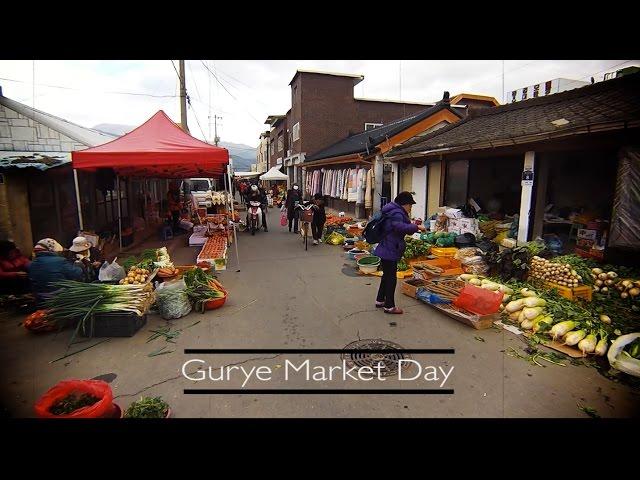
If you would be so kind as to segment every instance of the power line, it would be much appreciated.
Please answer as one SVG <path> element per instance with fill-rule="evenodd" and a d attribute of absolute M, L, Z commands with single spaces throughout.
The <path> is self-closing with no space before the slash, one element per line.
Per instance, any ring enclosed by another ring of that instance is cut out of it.
<path fill-rule="evenodd" d="M 207 138 L 201 126 L 198 118 L 194 108 L 193 107 L 190 100 L 190 98 L 187 94 L 187 102 L 192 111 L 200 130 L 202 135 L 206 142 L 206 138 Z"/>
<path fill-rule="evenodd" d="M 174 98 L 178 95 L 158 95 L 134 92 L 101 91 L 97 90 L 84 89 L 78 88 L 55 85 L 36 83 L 35 85 L 44 87 L 75 91 L 82 91 L 90 93 L 114 94 L 117 95 L 125 95 L 142 96 L 158 98 Z M 13 82 L 20 83 L 33 84 L 30 82 L 0 77 L 0 80 Z"/>
<path fill-rule="evenodd" d="M 198 99 L 200 99 L 201 98 L 199 92 L 193 71 L 191 67 L 190 63 L 186 62 L 191 74 L 192 81 L 193 81 Z"/>
<path fill-rule="evenodd" d="M 181 77 L 175 65 L 173 60 L 170 60 L 175 72 L 177 76 L 179 81 L 181 81 Z"/>
<path fill-rule="evenodd" d="M 262 123 L 253 116 L 242 104 L 222 83 L 218 78 L 216 74 L 210 70 L 208 66 L 201 60 L 202 65 L 205 67 L 214 78 L 235 101 L 239 103 L 251 118 L 259 124 L 262 125 Z"/>

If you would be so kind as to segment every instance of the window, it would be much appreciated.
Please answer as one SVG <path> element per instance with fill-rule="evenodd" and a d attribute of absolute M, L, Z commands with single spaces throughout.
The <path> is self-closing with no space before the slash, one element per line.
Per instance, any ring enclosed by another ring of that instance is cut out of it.
<path fill-rule="evenodd" d="M 373 129 L 379 127 L 383 125 L 382 123 L 365 123 L 364 125 L 364 129 L 365 131 Z"/>
<path fill-rule="evenodd" d="M 300 127 L 299 122 L 293 126 L 293 130 L 292 139 L 294 141 L 296 141 L 300 139 Z"/>
<path fill-rule="evenodd" d="M 551 93 L 552 85 L 552 81 L 547 81 L 545 84 L 545 95 L 549 95 Z"/>
<path fill-rule="evenodd" d="M 446 205 L 454 208 L 463 205 L 467 202 L 467 192 L 469 173 L 469 164 L 468 160 L 450 161 L 446 163 L 445 190 L 444 200 Z"/>
<path fill-rule="evenodd" d="M 540 85 L 535 85 L 533 88 L 533 97 L 535 98 L 539 96 L 539 89 Z"/>
<path fill-rule="evenodd" d="M 277 143 L 277 150 L 278 152 L 282 152 L 284 149 L 284 139 L 282 134 L 281 132 L 278 136 Z"/>
<path fill-rule="evenodd" d="M 295 105 L 295 100 L 297 92 L 297 86 L 294 86 L 293 88 L 292 105 L 292 106 Z"/>
<path fill-rule="evenodd" d="M 517 101 L 517 91 L 513 91 L 512 94 L 512 103 Z"/>
<path fill-rule="evenodd" d="M 522 89 L 522 100 L 526 100 L 527 99 L 528 87 L 526 87 Z"/>

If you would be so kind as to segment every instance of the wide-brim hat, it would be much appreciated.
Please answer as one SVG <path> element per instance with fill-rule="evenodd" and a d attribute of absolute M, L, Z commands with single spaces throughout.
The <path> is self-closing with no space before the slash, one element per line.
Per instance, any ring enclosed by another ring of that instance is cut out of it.
<path fill-rule="evenodd" d="M 72 245 L 69 249 L 70 251 L 75 252 L 81 252 L 89 249 L 93 246 L 92 245 L 85 237 L 77 237 L 73 240 Z"/>

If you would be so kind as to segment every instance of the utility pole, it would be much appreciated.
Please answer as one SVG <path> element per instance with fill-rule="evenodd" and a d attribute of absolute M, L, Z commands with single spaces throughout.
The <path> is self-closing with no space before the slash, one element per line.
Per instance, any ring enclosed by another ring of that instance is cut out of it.
<path fill-rule="evenodd" d="M 217 133 L 217 121 L 218 119 L 222 119 L 222 117 L 217 115 L 215 115 L 213 116 L 214 122 L 214 142 L 217 147 L 220 140 Z"/>
<path fill-rule="evenodd" d="M 179 60 L 179 66 L 180 88 L 180 103 L 181 125 L 182 129 L 189 134 L 187 123 L 187 116 L 186 93 L 185 68 L 185 60 Z"/>

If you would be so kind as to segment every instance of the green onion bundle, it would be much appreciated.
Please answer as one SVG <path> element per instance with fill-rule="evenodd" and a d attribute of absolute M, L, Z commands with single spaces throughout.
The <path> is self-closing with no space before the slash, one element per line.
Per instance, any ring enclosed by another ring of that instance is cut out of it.
<path fill-rule="evenodd" d="M 131 312 L 141 316 L 148 310 L 155 299 L 150 285 L 115 285 L 95 283 L 85 283 L 74 281 L 63 281 L 53 284 L 58 290 L 53 298 L 44 303 L 53 319 L 63 322 L 83 317 L 88 317 L 90 313 Z"/>

